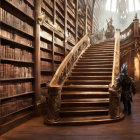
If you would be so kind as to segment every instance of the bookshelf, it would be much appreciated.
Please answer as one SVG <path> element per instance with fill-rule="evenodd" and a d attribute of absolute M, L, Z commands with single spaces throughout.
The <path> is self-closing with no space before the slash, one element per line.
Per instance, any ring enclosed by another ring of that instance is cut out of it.
<path fill-rule="evenodd" d="M 91 31 L 91 10 L 89 10 L 83 14 L 83 11 L 85 11 L 85 4 L 81 8 L 79 4 L 82 0 L 36 0 L 3 0 L 1 3 L 1 9 L 0 7 L 1 15 L 0 19 L 1 21 L 1 32 L 0 37 L 1 41 L 0 54 L 0 115 L 0 128 L 4 125 L 11 121 L 12 119 L 16 120 L 16 116 L 25 116 L 35 111 L 35 109 L 39 103 L 41 96 L 47 97 L 47 86 L 59 66 L 65 57 L 72 49 L 75 45 L 86 33 L 85 28 L 85 19 L 87 16 L 87 24 L 89 32 Z M 38 23 L 38 16 L 42 13 L 45 17 L 43 23 Z"/>
<path fill-rule="evenodd" d="M 0 126 L 10 123 L 10 121 L 14 119 L 17 114 L 20 115 L 24 113 L 24 117 L 30 114 L 26 112 L 29 108 L 32 113 L 35 106 L 35 93 L 34 84 L 35 80 L 34 75 L 34 65 L 35 61 L 34 57 L 35 39 L 34 33 L 35 35 L 35 25 L 34 4 L 34 0 L 21 0 L 23 1 L 15 0 L 3 0 L 1 3 L 1 9 L 0 7 L 1 15 L 1 31 L 0 38 L 1 42 L 0 53 Z M 7 120 L 6 122 L 2 120 Z"/>

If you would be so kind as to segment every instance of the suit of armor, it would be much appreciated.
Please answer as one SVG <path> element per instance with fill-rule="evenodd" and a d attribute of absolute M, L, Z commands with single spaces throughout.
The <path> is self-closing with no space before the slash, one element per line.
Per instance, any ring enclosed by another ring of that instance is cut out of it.
<path fill-rule="evenodd" d="M 122 90 L 121 95 L 121 101 L 123 102 L 124 106 L 124 113 L 132 114 L 131 113 L 131 102 L 133 102 L 132 97 L 132 93 L 134 94 L 136 93 L 136 89 L 133 79 L 128 76 L 127 71 L 127 65 L 125 64 L 123 64 L 121 73 L 120 73 L 116 79 L 117 83 L 117 86 L 115 88 L 116 90 L 120 88 L 120 86 Z"/>

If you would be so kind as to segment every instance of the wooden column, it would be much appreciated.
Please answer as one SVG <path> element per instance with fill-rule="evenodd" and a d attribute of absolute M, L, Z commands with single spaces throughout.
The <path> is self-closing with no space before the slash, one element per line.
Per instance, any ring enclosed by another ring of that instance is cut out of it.
<path fill-rule="evenodd" d="M 35 12 L 36 16 L 36 23 L 35 27 L 36 25 L 35 32 L 35 91 L 36 105 L 37 103 L 40 99 L 40 84 L 41 80 L 40 75 L 40 25 L 38 21 L 38 17 L 41 13 L 41 0 L 36 0 Z"/>
<path fill-rule="evenodd" d="M 134 26 L 134 38 L 137 37 L 138 37 L 139 33 L 139 19 L 137 19 L 137 17 L 133 20 Z"/>
<path fill-rule="evenodd" d="M 65 20 L 64 18 L 65 21 L 64 26 L 65 24 L 64 35 L 64 45 L 65 49 L 64 54 L 66 57 L 66 53 L 67 49 L 66 50 L 67 46 L 67 0 L 65 0 Z"/>
<path fill-rule="evenodd" d="M 56 21 L 56 0 L 54 0 L 53 4 L 54 10 L 53 12 L 54 18 L 53 22 L 55 25 Z"/>
<path fill-rule="evenodd" d="M 76 0 L 76 16 L 75 29 L 75 34 L 76 32 L 75 36 L 75 40 L 77 44 L 78 40 L 78 0 Z"/>
<path fill-rule="evenodd" d="M 86 2 L 86 9 L 85 13 L 86 11 L 85 16 L 85 34 L 87 34 L 87 18 L 88 10 L 88 6 Z"/>

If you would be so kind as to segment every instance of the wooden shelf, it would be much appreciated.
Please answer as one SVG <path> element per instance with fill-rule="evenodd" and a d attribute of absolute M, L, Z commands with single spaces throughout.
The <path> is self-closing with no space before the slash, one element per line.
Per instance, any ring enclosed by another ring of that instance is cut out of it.
<path fill-rule="evenodd" d="M 42 57 L 39 59 L 47 61 L 52 61 L 52 58 L 44 58 Z"/>
<path fill-rule="evenodd" d="M 5 21 L 1 21 L 1 25 L 5 26 L 9 28 L 11 28 L 21 33 L 22 34 L 23 34 L 29 37 L 34 38 L 34 35 L 32 35 L 24 31 L 19 29 L 16 27 L 4 22 Z"/>
<path fill-rule="evenodd" d="M 41 25 L 47 29 L 51 30 L 53 32 L 59 36 L 64 39 L 64 34 L 60 32 L 55 28 L 49 24 L 48 23 L 44 23 L 46 24 Z"/>
<path fill-rule="evenodd" d="M 35 18 L 28 15 L 28 13 L 26 13 L 19 9 L 12 3 L 11 3 L 6 0 L 2 1 L 5 2 L 1 4 L 3 5 L 7 5 L 5 6 L 9 8 L 7 9 L 12 9 L 17 10 L 15 11 L 19 14 L 23 14 L 21 15 L 25 16 L 30 20 L 34 22 L 35 20 Z M 12 12 L 14 11 L 12 10 L 11 10 Z"/>
<path fill-rule="evenodd" d="M 18 45 L 19 45 L 25 48 L 29 48 L 34 49 L 34 47 L 27 45 L 21 43 L 8 38 L 4 37 L 0 35 L 0 37 L 1 39 L 6 41 L 10 43 L 12 43 Z"/>
<path fill-rule="evenodd" d="M 39 48 L 46 51 L 52 52 L 52 50 L 42 47 Z"/>
<path fill-rule="evenodd" d="M 43 1 L 49 8 L 53 10 L 53 7 L 49 4 L 48 3 L 46 0 L 43 0 Z"/>
<path fill-rule="evenodd" d="M 68 24 L 75 29 L 75 25 L 74 25 L 67 19 Z"/>
<path fill-rule="evenodd" d="M 58 13 L 64 21 L 65 18 L 64 15 L 56 8 L 57 15 Z"/>
<path fill-rule="evenodd" d="M 33 91 L 29 91 L 31 92 L 27 92 L 15 95 L 7 97 L 4 97 L 0 98 L 0 100 L 4 100 L 13 98 L 18 97 L 19 97 L 31 94 L 36 93 Z"/>
<path fill-rule="evenodd" d="M 34 62 L 25 61 L 19 60 L 10 59 L 6 58 L 0 58 L 0 61 L 5 61 L 18 63 L 23 63 L 34 64 Z"/>
<path fill-rule="evenodd" d="M 0 79 L 1 82 L 6 81 L 12 81 L 23 80 L 34 79 L 34 77 L 24 77 L 22 78 L 12 78 Z"/>
<path fill-rule="evenodd" d="M 49 12 L 45 9 L 42 7 L 41 6 L 42 11 L 44 11 L 47 15 L 48 13 L 50 17 L 53 18 L 53 14 Z"/>
<path fill-rule="evenodd" d="M 64 56 L 64 54 L 63 53 L 54 51 L 54 53 L 59 55 Z"/>
<path fill-rule="evenodd" d="M 75 46 L 75 43 L 74 42 L 76 41 L 72 40 L 67 40 L 67 42 L 74 46 Z"/>
<path fill-rule="evenodd" d="M 5 118 L 9 116 L 17 113 L 27 109 L 30 108 L 34 107 L 34 105 L 30 105 L 30 106 L 25 107 L 14 112 L 13 112 L 1 117 L 1 118 Z"/>
<path fill-rule="evenodd" d="M 57 7 L 58 5 L 60 9 L 64 12 L 64 10 L 58 2 L 59 1 L 56 1 Z"/>

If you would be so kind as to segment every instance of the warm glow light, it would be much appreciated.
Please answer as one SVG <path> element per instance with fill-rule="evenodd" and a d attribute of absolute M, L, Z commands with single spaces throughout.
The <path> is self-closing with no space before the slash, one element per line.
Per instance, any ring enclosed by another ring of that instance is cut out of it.
<path fill-rule="evenodd" d="M 111 0 L 107 0 L 106 6 L 106 10 L 110 11 L 111 4 Z"/>
<path fill-rule="evenodd" d="M 140 1 L 139 0 L 135 0 L 135 10 L 140 10 Z"/>
<path fill-rule="evenodd" d="M 133 0 L 129 0 L 129 10 L 130 12 L 134 11 L 134 5 Z"/>
<path fill-rule="evenodd" d="M 112 0 L 111 11 L 115 12 L 116 10 L 116 0 Z"/>

